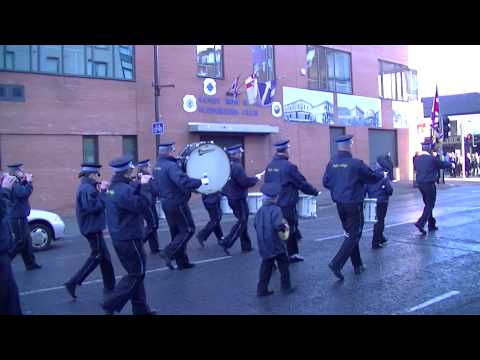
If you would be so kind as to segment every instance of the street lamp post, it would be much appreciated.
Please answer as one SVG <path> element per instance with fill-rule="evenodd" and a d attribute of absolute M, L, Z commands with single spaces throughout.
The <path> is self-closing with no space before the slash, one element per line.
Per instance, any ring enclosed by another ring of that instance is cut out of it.
<path fill-rule="evenodd" d="M 154 85 L 153 83 L 154 91 L 154 97 L 155 113 L 155 117 L 154 121 L 157 122 L 159 121 L 159 100 L 160 90 L 158 80 L 158 46 L 154 44 Z M 160 139 L 160 135 L 156 133 L 155 138 L 155 154 L 157 158 L 158 156 L 159 147 Z"/>

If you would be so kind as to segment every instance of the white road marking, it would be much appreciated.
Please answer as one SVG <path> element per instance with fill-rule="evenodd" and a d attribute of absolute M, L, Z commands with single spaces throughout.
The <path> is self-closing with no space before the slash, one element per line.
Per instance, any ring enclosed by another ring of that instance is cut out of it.
<path fill-rule="evenodd" d="M 433 304 L 441 301 L 456 295 L 460 294 L 460 292 L 455 290 L 456 291 L 451 291 L 442 295 L 436 297 L 423 303 L 413 307 L 407 310 L 408 314 L 415 311 L 429 306 Z"/>
<path fill-rule="evenodd" d="M 53 287 L 40 289 L 29 291 L 23 292 L 18 295 L 22 296 L 29 295 L 47 292 L 64 289 L 66 288 L 63 286 Z M 202 260 L 192 262 L 195 264 L 200 264 L 212 262 L 219 261 L 231 258 L 231 256 L 225 256 L 221 257 Z M 146 271 L 146 274 L 155 272 L 164 271 L 168 269 L 168 267 L 163 267 L 159 268 L 153 269 Z M 83 282 L 82 286 L 84 285 L 88 285 L 96 283 L 100 283 L 104 280 L 100 279 L 96 279 L 98 280 L 94 280 Z M 119 275 L 114 278 L 118 280 L 125 275 Z"/>

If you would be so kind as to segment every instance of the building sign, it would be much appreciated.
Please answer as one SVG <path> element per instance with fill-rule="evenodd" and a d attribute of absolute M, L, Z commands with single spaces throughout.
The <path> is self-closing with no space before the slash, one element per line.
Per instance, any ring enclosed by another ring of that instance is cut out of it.
<path fill-rule="evenodd" d="M 193 112 L 197 111 L 201 113 L 231 116 L 242 116 L 255 117 L 259 116 L 258 108 L 265 108 L 259 104 L 253 105 L 249 105 L 247 100 L 242 100 L 229 97 L 222 98 L 209 96 L 201 96 L 196 98 L 192 95 L 186 95 L 183 99 L 183 109 L 188 112 Z"/>
<path fill-rule="evenodd" d="M 165 132 L 165 126 L 164 122 L 153 122 L 152 125 L 152 133 L 155 135 L 163 135 Z"/>
<path fill-rule="evenodd" d="M 287 121 L 293 121 L 314 123 L 318 123 L 328 125 L 333 124 L 333 94 L 328 92 L 317 91 L 297 88 L 283 87 L 283 107 L 284 119 Z"/>
<path fill-rule="evenodd" d="M 184 111 L 189 112 L 194 112 L 197 110 L 197 106 L 196 97 L 193 95 L 185 95 L 183 99 L 183 107 Z"/>
<path fill-rule="evenodd" d="M 203 83 L 204 85 L 204 93 L 207 95 L 212 96 L 216 94 L 216 83 L 214 79 L 208 78 L 206 79 L 205 79 Z"/>
<path fill-rule="evenodd" d="M 381 115 L 381 100 L 376 98 L 371 98 L 367 97 L 341 94 L 337 94 L 337 119 L 335 122 L 336 125 L 349 126 L 367 126 L 373 128 L 378 128 L 382 126 Z"/>
<path fill-rule="evenodd" d="M 272 106 L 272 115 L 275 117 L 281 117 L 282 115 L 282 106 L 280 102 L 273 102 L 271 108 Z"/>

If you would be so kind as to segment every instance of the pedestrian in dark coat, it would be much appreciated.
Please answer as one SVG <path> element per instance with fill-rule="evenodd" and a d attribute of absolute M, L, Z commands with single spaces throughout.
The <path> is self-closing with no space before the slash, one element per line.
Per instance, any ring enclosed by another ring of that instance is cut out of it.
<path fill-rule="evenodd" d="M 220 191 L 215 193 L 206 195 L 207 194 L 202 194 L 202 200 L 203 204 L 209 215 L 209 221 L 204 228 L 199 231 L 197 235 L 197 238 L 201 246 L 204 247 L 204 243 L 213 232 L 215 235 L 219 244 L 223 241 L 223 232 L 221 226 L 222 213 L 220 205 L 222 194 Z"/>
<path fill-rule="evenodd" d="M 257 288 L 257 296 L 267 296 L 274 293 L 267 288 L 271 277 L 275 262 L 277 263 L 281 278 L 281 285 L 283 293 L 291 293 L 296 289 L 291 286 L 289 270 L 289 263 L 286 252 L 285 241 L 280 239 L 279 232 L 284 232 L 288 230 L 288 223 L 284 218 L 280 207 L 276 205 L 276 201 L 281 190 L 281 185 L 275 182 L 266 183 L 262 186 L 261 190 L 264 195 L 262 207 L 258 211 L 255 217 L 255 225 L 259 250 L 262 261 Z"/>
<path fill-rule="evenodd" d="M 376 210 L 377 223 L 374 225 L 374 229 L 372 241 L 372 248 L 377 249 L 382 248 L 387 241 L 383 234 L 385 223 L 385 219 L 388 207 L 388 202 L 389 198 L 393 193 L 393 188 L 388 177 L 387 178 L 383 177 L 381 180 L 373 184 L 367 184 L 367 191 L 368 197 L 377 199 Z M 378 156 L 376 165 L 375 172 L 382 176 L 388 171 L 388 164 L 385 163 L 385 159 Z"/>
<path fill-rule="evenodd" d="M 68 281 L 64 284 L 71 297 L 76 298 L 76 287 L 81 285 L 86 278 L 99 266 L 102 274 L 104 290 L 104 294 L 110 294 L 113 290 L 115 286 L 115 276 L 110 254 L 103 236 L 103 232 L 106 228 L 105 209 L 105 200 L 108 183 L 104 181 L 100 183 L 94 178 L 100 175 L 101 164 L 82 164 L 81 170 L 79 174 L 81 181 L 77 191 L 76 202 L 76 215 L 81 234 L 88 240 L 91 252 L 90 255 L 77 273 Z"/>
<path fill-rule="evenodd" d="M 16 179 L 14 176 L 4 175 L 0 180 L 0 315 L 22 315 L 19 297 L 19 291 L 13 273 L 9 253 L 14 244 L 12 234 L 12 230 L 10 222 L 11 200 L 11 191 Z"/>
<path fill-rule="evenodd" d="M 144 283 L 146 263 L 146 258 L 143 246 L 144 238 L 144 221 L 143 214 L 148 210 L 149 204 L 148 199 L 141 193 L 140 185 L 148 183 L 152 177 L 143 174 L 139 184 L 132 184 L 131 175 L 134 168 L 132 156 L 124 156 L 109 162 L 115 174 L 112 178 L 106 198 L 106 216 L 108 228 L 114 247 L 119 259 L 127 274 L 123 276 L 112 293 L 105 298 L 102 307 L 108 315 L 121 311 L 129 300 L 132 305 L 132 311 L 134 315 L 150 315 L 154 313 L 147 304 Z"/>
<path fill-rule="evenodd" d="M 356 275 L 362 273 L 365 269 L 360 255 L 359 244 L 364 224 L 363 215 L 363 202 L 365 189 L 365 185 L 371 183 L 376 183 L 381 180 L 383 176 L 375 172 L 366 165 L 360 160 L 352 157 L 352 135 L 345 135 L 336 139 L 338 150 L 338 154 L 327 165 L 323 178 L 323 183 L 324 187 L 330 190 L 332 199 L 336 203 L 338 212 L 345 234 L 345 239 L 336 255 L 330 263 L 329 266 L 331 270 L 340 280 L 344 279 L 341 270 L 350 257 Z"/>
<path fill-rule="evenodd" d="M 18 253 L 21 253 L 23 261 L 27 270 L 34 270 L 42 268 L 36 261 L 33 251 L 31 233 L 28 223 L 28 219 L 31 209 L 29 199 L 33 191 L 33 179 L 32 174 L 25 173 L 23 169 L 23 164 L 13 164 L 8 166 L 10 175 L 14 176 L 18 179 L 13 186 L 11 199 L 12 203 L 12 208 L 10 212 L 10 218 L 15 240 L 15 244 L 10 253 L 12 261 Z"/>
<path fill-rule="evenodd" d="M 260 173 L 252 177 L 247 176 L 241 163 L 241 159 L 243 151 L 242 145 L 236 145 L 226 149 L 231 159 L 231 173 L 230 178 L 224 187 L 223 192 L 227 197 L 229 205 L 232 209 L 237 221 L 231 229 L 229 233 L 224 238 L 221 244 L 226 254 L 230 255 L 228 250 L 232 247 L 236 240 L 240 237 L 241 248 L 243 253 L 252 252 L 252 246 L 248 231 L 248 223 L 249 211 L 247 199 L 248 193 L 248 188 L 255 186 L 264 174 Z"/>

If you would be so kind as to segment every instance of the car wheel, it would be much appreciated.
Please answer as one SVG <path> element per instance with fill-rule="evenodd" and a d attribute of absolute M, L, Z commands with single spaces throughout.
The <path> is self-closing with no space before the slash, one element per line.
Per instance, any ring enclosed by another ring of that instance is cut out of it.
<path fill-rule="evenodd" d="M 46 224 L 37 222 L 29 223 L 32 242 L 32 246 L 34 251 L 41 251 L 50 248 L 53 237 L 53 233 L 50 227 Z"/>

